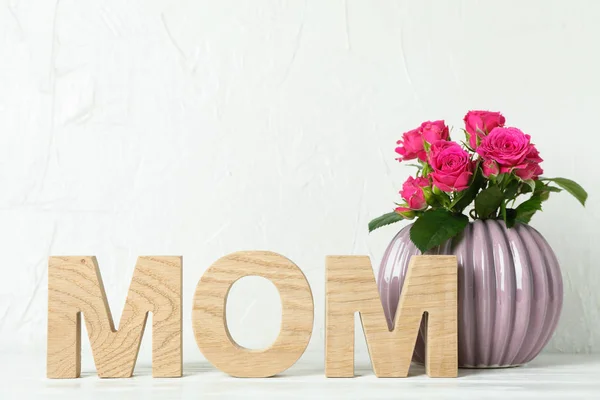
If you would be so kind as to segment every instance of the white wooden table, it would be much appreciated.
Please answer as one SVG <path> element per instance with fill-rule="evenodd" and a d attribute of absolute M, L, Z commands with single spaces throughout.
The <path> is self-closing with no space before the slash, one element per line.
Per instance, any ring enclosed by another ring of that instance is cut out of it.
<path fill-rule="evenodd" d="M 512 400 L 520 398 L 533 399 L 591 399 L 600 400 L 600 355 L 553 355 L 543 354 L 527 366 L 507 369 L 485 370 L 459 370 L 459 379 L 433 379 L 426 376 L 422 367 L 413 365 L 410 377 L 402 379 L 379 379 L 374 376 L 369 365 L 359 364 L 357 370 L 358 378 L 330 379 L 324 377 L 322 360 L 307 360 L 303 359 L 281 376 L 267 379 L 234 379 L 216 370 L 207 363 L 189 362 L 184 363 L 184 377 L 177 379 L 153 379 L 148 365 L 137 365 L 133 379 L 98 379 L 90 361 L 84 363 L 81 379 L 63 380 L 49 380 L 45 378 L 45 359 L 39 356 L 7 355 L 0 354 L 0 399 L 63 399 L 134 399 L 139 400 L 162 399 L 211 399 L 215 398 L 232 399 L 317 399 L 356 398 L 372 400 L 377 399 L 503 399 Z"/>

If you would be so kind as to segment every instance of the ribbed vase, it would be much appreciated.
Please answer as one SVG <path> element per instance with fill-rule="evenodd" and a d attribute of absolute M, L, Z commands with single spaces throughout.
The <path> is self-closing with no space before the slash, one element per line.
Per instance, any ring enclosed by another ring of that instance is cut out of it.
<path fill-rule="evenodd" d="M 515 366 L 524 364 L 536 357 L 550 339 L 557 325 L 562 307 L 563 295 L 563 284 L 558 262 L 554 253 L 542 235 L 529 225 L 519 224 L 508 230 L 503 221 L 489 220 L 478 220 L 469 224 L 462 234 L 427 253 L 430 254 L 452 254 L 458 257 L 458 357 L 459 367 L 470 368 L 486 368 Z M 378 275 L 378 286 L 389 327 L 392 328 L 400 294 L 410 257 L 421 253 L 409 239 L 410 225 L 400 231 L 390 243 L 383 257 Z M 424 361 L 424 330 L 422 324 L 413 358 L 415 362 Z"/>

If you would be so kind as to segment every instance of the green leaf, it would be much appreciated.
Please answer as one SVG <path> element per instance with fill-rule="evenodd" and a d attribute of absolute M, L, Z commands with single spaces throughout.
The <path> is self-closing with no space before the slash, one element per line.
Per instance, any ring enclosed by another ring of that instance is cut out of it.
<path fill-rule="evenodd" d="M 448 208 L 451 202 L 450 196 L 445 192 L 442 191 L 438 194 L 436 194 L 436 199 L 444 206 Z"/>
<path fill-rule="evenodd" d="M 470 140 L 469 137 L 468 132 L 467 135 L 467 142 L 463 141 L 460 142 L 467 150 L 471 152 L 475 152 L 475 151 L 470 145 L 468 142 Z"/>
<path fill-rule="evenodd" d="M 525 223 L 529 223 L 534 214 L 538 211 L 542 209 L 542 201 L 539 195 L 534 195 L 529 199 L 519 205 L 516 209 L 516 220 Z"/>
<path fill-rule="evenodd" d="M 545 178 L 544 181 L 550 181 L 555 183 L 563 189 L 572 194 L 584 207 L 588 196 L 587 192 L 577 183 L 569 179 L 563 178 Z"/>
<path fill-rule="evenodd" d="M 462 131 L 464 132 L 467 143 L 470 142 L 470 136 L 471 136 L 465 129 L 461 128 Z"/>
<path fill-rule="evenodd" d="M 505 173 L 499 173 L 496 178 L 496 182 L 499 184 L 501 184 L 506 177 L 508 175 Z"/>
<path fill-rule="evenodd" d="M 553 192 L 562 192 L 562 189 L 552 186 L 547 185 L 544 187 L 544 191 Z"/>
<path fill-rule="evenodd" d="M 395 212 L 391 212 L 381 216 L 370 221 L 368 227 L 370 232 L 381 227 L 394 223 L 404 219 L 401 215 Z"/>
<path fill-rule="evenodd" d="M 532 191 L 531 187 L 529 185 L 525 184 L 521 187 L 520 193 L 522 194 L 531 193 Z"/>
<path fill-rule="evenodd" d="M 421 172 L 422 176 L 425 177 L 431 172 L 431 168 L 429 164 L 425 164 L 422 169 Z"/>
<path fill-rule="evenodd" d="M 428 205 L 433 206 L 438 206 L 440 203 L 437 197 L 433 192 L 434 191 L 430 188 L 432 187 L 424 187 L 423 190 L 424 196 L 426 201 Z"/>
<path fill-rule="evenodd" d="M 528 180 L 524 180 L 523 183 L 527 184 L 531 189 L 531 191 L 535 191 L 536 187 L 536 181 L 530 179 Z"/>
<path fill-rule="evenodd" d="M 504 199 L 504 195 L 498 186 L 490 186 L 490 187 L 482 191 L 478 195 L 475 200 L 475 209 L 479 218 L 484 219 L 490 218 L 495 216 L 497 208 L 501 206 Z"/>
<path fill-rule="evenodd" d="M 508 200 L 510 200 L 514 198 L 517 193 L 519 186 L 520 183 L 516 180 L 512 180 L 508 185 L 504 191 L 504 198 Z"/>
<path fill-rule="evenodd" d="M 540 180 L 535 180 L 535 191 L 544 191 L 546 186 L 546 184 Z"/>
<path fill-rule="evenodd" d="M 422 170 L 423 168 L 423 166 L 418 164 L 405 164 L 408 166 L 414 167 L 418 169 L 418 170 Z"/>
<path fill-rule="evenodd" d="M 448 207 L 461 212 L 474 200 L 479 190 L 485 185 L 486 181 L 482 175 L 481 170 L 477 168 L 473 178 L 468 188 L 463 191 L 458 193 L 452 202 Z"/>
<path fill-rule="evenodd" d="M 444 209 L 428 210 L 419 218 L 416 221 L 411 228 L 410 235 L 411 240 L 419 250 L 423 253 L 453 237 L 462 232 L 467 225 L 469 221 L 468 217 L 462 214 L 455 214 Z"/>
<path fill-rule="evenodd" d="M 548 199 L 551 192 L 560 192 L 563 190 L 562 189 L 546 184 L 539 180 L 535 180 L 535 190 L 532 194 L 539 196 L 539 197 L 541 201 L 545 201 Z"/>

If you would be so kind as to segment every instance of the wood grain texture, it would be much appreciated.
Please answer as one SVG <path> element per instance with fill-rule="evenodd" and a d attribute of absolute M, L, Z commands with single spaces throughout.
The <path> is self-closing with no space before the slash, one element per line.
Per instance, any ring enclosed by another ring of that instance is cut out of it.
<path fill-rule="evenodd" d="M 216 261 L 204 274 L 198 283 L 193 302 L 192 322 L 196 341 L 200 349 L 209 362 L 222 371 L 236 377 L 267 377 L 275 375 L 285 370 L 294 364 L 304 352 L 312 334 L 314 305 L 310 287 L 302 271 L 291 261 L 275 252 L 249 251 L 230 254 Z M 247 349 L 237 344 L 231 336 L 227 326 L 225 312 L 228 293 L 234 282 L 245 276 L 259 276 L 269 280 L 278 288 L 282 306 L 282 318 L 279 336 L 269 348 L 257 350 Z"/>
<path fill-rule="evenodd" d="M 406 278 L 400 298 L 393 331 L 389 331 L 382 307 L 369 257 L 365 256 L 328 256 L 326 264 L 326 337 L 325 372 L 327 377 L 354 377 L 354 313 L 359 311 L 375 375 L 379 377 L 407 377 L 422 317 L 426 312 L 426 373 L 431 377 L 457 377 L 457 262 L 455 256 L 413 256 L 409 264 Z"/>
<path fill-rule="evenodd" d="M 83 314 L 98 374 L 102 378 L 131 377 L 135 365 L 148 314 L 152 311 L 152 368 L 154 377 L 181 377 L 182 370 L 182 258 L 175 256 L 147 256 L 138 258 L 118 330 L 114 326 L 96 257 L 91 256 L 70 256 L 66 257 L 50 257 L 48 280 L 48 327 L 47 378 L 76 378 L 80 376 L 81 349 L 81 314 Z"/>

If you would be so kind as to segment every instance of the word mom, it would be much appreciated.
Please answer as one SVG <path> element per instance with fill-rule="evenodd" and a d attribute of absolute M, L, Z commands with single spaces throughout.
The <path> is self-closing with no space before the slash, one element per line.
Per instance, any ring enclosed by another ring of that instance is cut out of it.
<path fill-rule="evenodd" d="M 102 378 L 132 377 L 148 314 L 152 311 L 152 377 L 181 377 L 183 371 L 182 358 L 182 256 L 146 256 L 138 258 L 118 330 L 115 329 L 96 258 L 92 256 L 50 257 L 48 284 L 48 327 L 47 378 L 78 378 L 80 374 L 81 350 L 81 313 L 84 317 L 98 374 Z M 304 274 L 293 262 L 274 252 L 250 251 L 230 254 L 216 261 L 204 274 L 198 283 L 193 300 L 192 324 L 196 341 L 205 358 L 219 369 L 235 377 L 271 377 L 291 367 L 304 352 L 312 334 L 314 311 L 312 292 Z M 411 259 L 399 301 L 393 331 L 388 329 L 369 258 L 365 256 L 327 256 L 326 261 L 326 311 L 325 376 L 330 377 L 354 377 L 354 314 L 359 311 L 375 375 L 379 377 L 406 377 L 408 372 L 422 318 L 426 320 L 426 372 L 431 377 L 457 377 L 457 264 L 455 256 L 416 256 Z M 241 347 L 232 339 L 227 327 L 225 309 L 228 292 L 235 281 L 249 275 L 265 277 L 276 286 L 281 297 L 282 315 L 280 334 L 270 348 L 259 350 L 252 350 Z"/>

